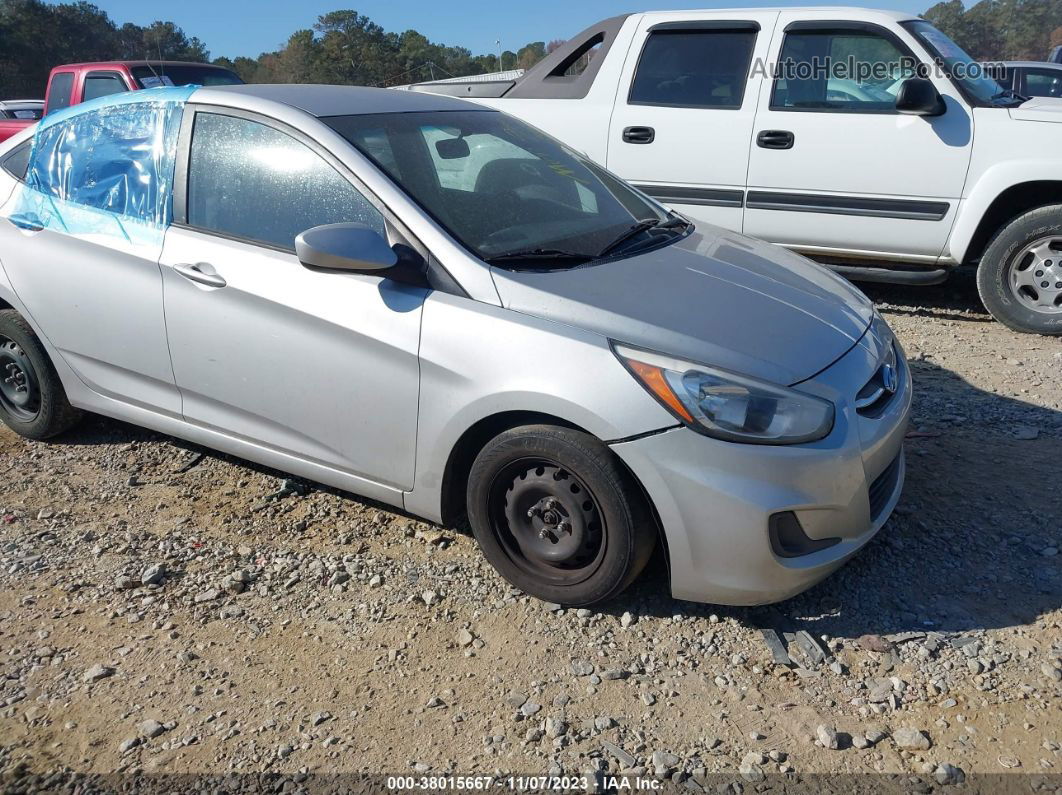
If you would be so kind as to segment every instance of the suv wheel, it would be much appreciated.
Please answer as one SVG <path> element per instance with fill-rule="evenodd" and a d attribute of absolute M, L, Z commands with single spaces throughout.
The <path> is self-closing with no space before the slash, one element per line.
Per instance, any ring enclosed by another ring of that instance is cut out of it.
<path fill-rule="evenodd" d="M 81 412 L 70 406 L 59 378 L 36 334 L 16 310 L 0 310 L 0 420 L 15 432 L 25 437 L 37 440 L 50 438 L 74 425 L 81 417 Z"/>
<path fill-rule="evenodd" d="M 517 428 L 502 433 L 487 444 L 474 461 L 468 481 L 467 508 L 473 532 L 488 561 L 513 585 L 540 599 L 573 606 L 589 605 L 616 596 L 636 578 L 648 561 L 655 544 L 655 528 L 650 511 L 637 483 L 606 445 L 583 432 L 543 425 Z"/>
<path fill-rule="evenodd" d="M 1015 331 L 1048 335 L 1062 335 L 1062 205 L 1049 205 L 1032 210 L 1014 219 L 1000 230 L 990 243 L 977 270 L 977 283 L 980 296 L 986 307 L 996 319 Z"/>

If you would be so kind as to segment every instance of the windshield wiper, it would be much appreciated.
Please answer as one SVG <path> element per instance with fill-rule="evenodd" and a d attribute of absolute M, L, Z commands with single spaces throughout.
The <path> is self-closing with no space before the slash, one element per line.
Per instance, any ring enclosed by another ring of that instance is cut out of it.
<path fill-rule="evenodd" d="M 611 253 L 628 241 L 634 238 L 643 232 L 653 230 L 675 229 L 680 227 L 685 230 L 691 223 L 681 216 L 674 214 L 666 220 L 652 219 L 646 219 L 638 222 L 627 230 L 601 250 L 597 256 L 601 257 Z"/>
<path fill-rule="evenodd" d="M 525 250 L 516 250 L 505 252 L 485 258 L 486 263 L 491 264 L 529 260 L 548 260 L 583 263 L 593 259 L 592 255 L 558 249 L 542 248 L 533 248 Z"/>

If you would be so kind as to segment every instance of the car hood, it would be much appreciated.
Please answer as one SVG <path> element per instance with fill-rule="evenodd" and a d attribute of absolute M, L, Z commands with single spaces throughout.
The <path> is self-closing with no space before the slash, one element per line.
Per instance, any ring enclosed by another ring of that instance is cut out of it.
<path fill-rule="evenodd" d="M 1009 109 L 1011 117 L 1018 120 L 1022 120 L 1046 122 L 1062 122 L 1062 98 L 1038 97 L 1029 100 L 1016 107 Z"/>
<path fill-rule="evenodd" d="M 610 339 L 783 384 L 793 384 L 810 377 L 840 358 L 860 339 L 873 319 L 873 306 L 861 292 L 825 268 L 785 249 L 706 225 L 676 243 L 643 254 L 552 272 L 492 269 L 503 306 L 519 312 L 564 323 L 602 334 Z"/>

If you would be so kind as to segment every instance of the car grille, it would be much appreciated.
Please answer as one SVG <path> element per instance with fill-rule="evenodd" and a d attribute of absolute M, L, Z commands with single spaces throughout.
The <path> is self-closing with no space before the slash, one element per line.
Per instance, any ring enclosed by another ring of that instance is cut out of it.
<path fill-rule="evenodd" d="M 869 485 L 869 498 L 871 521 L 876 522 L 884 510 L 895 490 L 900 472 L 902 457 L 902 450 L 878 477 Z"/>

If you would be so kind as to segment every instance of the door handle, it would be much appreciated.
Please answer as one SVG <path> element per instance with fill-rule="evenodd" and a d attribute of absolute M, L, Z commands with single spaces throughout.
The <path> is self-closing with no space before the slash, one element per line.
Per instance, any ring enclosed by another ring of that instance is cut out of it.
<path fill-rule="evenodd" d="M 213 266 L 207 263 L 199 262 L 201 263 L 189 264 L 180 263 L 174 265 L 173 268 L 178 274 L 191 281 L 208 286 L 218 288 L 225 287 L 227 283 L 225 279 L 217 273 Z"/>
<path fill-rule="evenodd" d="M 629 126 L 624 129 L 622 133 L 622 141 L 634 144 L 649 144 L 653 142 L 655 138 L 655 132 L 654 128 L 646 126 Z"/>
<path fill-rule="evenodd" d="M 783 130 L 763 130 L 757 136 L 756 141 L 758 146 L 762 148 L 785 150 L 793 148 L 795 141 L 795 137 L 792 132 Z"/>

